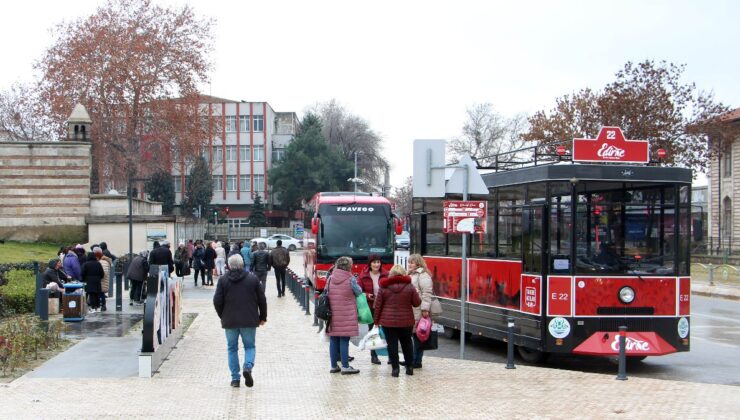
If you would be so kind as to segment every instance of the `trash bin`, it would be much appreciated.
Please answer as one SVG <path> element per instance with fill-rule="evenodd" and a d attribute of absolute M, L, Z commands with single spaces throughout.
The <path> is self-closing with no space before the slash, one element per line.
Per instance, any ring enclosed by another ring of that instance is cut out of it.
<path fill-rule="evenodd" d="M 81 283 L 68 283 L 64 285 L 64 293 L 62 297 L 63 310 L 63 320 L 69 322 L 84 320 L 85 314 L 86 313 L 85 302 L 84 285 Z"/>

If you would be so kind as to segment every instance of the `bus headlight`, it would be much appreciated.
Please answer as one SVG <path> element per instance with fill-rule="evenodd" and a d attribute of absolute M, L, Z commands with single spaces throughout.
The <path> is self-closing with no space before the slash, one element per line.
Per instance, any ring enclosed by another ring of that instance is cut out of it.
<path fill-rule="evenodd" d="M 628 304 L 634 301 L 635 296 L 635 292 L 634 291 L 631 287 L 628 286 L 622 287 L 619 292 L 619 298 L 623 303 Z"/>

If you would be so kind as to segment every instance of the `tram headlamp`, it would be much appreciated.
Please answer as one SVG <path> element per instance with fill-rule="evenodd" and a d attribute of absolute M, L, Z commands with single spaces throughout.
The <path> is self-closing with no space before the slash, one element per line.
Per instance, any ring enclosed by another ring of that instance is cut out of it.
<path fill-rule="evenodd" d="M 619 298 L 623 303 L 628 304 L 633 302 L 635 297 L 635 293 L 633 289 L 629 286 L 625 286 L 620 289 L 619 294 Z"/>

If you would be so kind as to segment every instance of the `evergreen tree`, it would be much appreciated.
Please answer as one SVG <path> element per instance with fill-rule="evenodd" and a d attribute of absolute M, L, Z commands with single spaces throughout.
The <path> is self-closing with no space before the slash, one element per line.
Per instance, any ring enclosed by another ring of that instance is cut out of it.
<path fill-rule="evenodd" d="M 158 169 L 145 184 L 145 189 L 150 200 L 162 203 L 163 214 L 171 214 L 174 207 L 175 196 L 174 187 L 171 176 L 166 172 Z"/>
<path fill-rule="evenodd" d="M 260 195 L 256 195 L 254 202 L 252 206 L 252 211 L 249 218 L 249 222 L 250 226 L 266 226 L 268 221 L 264 212 L 265 208 Z"/>
<path fill-rule="evenodd" d="M 200 204 L 203 212 L 205 212 L 213 197 L 213 184 L 211 175 L 209 169 L 208 164 L 205 159 L 201 155 L 195 162 L 186 181 L 185 192 L 185 196 L 183 202 L 183 213 L 188 214 L 197 209 Z M 202 218 L 206 214 L 201 214 Z"/>
<path fill-rule="evenodd" d="M 269 173 L 269 181 L 283 206 L 289 209 L 299 209 L 302 200 L 308 200 L 318 191 L 336 191 L 348 188 L 347 179 L 353 177 L 353 162 L 344 158 L 334 147 L 329 145 L 323 135 L 321 121 L 316 115 L 309 113 L 303 119 L 299 128 L 299 132 L 286 149 L 285 158 L 271 169 Z"/>

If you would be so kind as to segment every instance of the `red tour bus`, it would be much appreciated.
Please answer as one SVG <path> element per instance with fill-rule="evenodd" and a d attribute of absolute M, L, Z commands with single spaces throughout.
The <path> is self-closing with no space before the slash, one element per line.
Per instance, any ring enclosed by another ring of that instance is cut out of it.
<path fill-rule="evenodd" d="M 486 195 L 470 195 L 469 200 L 487 200 L 487 231 L 468 235 L 468 281 L 465 331 L 503 341 L 507 334 L 507 317 L 515 318 L 515 344 L 524 361 L 541 361 L 548 353 L 567 353 L 605 356 L 618 354 L 618 328 L 627 326 L 626 356 L 636 359 L 689 350 L 690 288 L 691 170 L 647 164 L 616 165 L 567 162 L 570 155 L 539 154 L 535 147 L 509 155 L 496 157 L 492 172 L 481 175 L 490 193 Z M 454 336 L 460 331 L 461 254 L 462 234 L 443 234 L 443 200 L 461 200 L 461 195 L 448 195 L 443 198 L 414 198 L 411 219 L 411 252 L 422 254 L 435 281 L 435 293 L 443 305 L 444 313 L 438 321 Z M 521 157 L 524 153 L 534 157 L 526 162 Z"/>
<path fill-rule="evenodd" d="M 304 261 L 305 275 L 315 290 L 320 291 L 324 289 L 327 273 L 338 257 L 347 256 L 352 258 L 354 263 L 353 272 L 358 274 L 367 264 L 367 259 L 370 254 L 377 254 L 381 258 L 384 268 L 388 269 L 392 265 L 394 256 L 395 234 L 400 234 L 402 230 L 402 223 L 392 212 L 391 204 L 387 198 L 360 192 L 318 192 L 307 204 L 304 212 L 306 220 Z"/>

